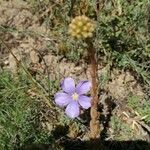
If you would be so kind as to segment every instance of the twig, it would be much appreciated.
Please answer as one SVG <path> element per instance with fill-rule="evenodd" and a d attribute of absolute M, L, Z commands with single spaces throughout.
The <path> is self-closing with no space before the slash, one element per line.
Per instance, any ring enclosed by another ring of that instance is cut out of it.
<path fill-rule="evenodd" d="M 139 124 L 144 128 L 145 128 L 149 135 L 150 135 L 150 126 L 148 126 L 148 125 L 143 122 L 145 121 L 138 121 Z"/>
<path fill-rule="evenodd" d="M 50 97 L 50 92 L 51 88 L 50 79 L 50 72 L 44 58 L 42 56 L 40 52 L 38 50 L 38 53 L 40 57 L 43 61 L 47 72 L 48 80 L 48 87 L 49 99 Z"/>

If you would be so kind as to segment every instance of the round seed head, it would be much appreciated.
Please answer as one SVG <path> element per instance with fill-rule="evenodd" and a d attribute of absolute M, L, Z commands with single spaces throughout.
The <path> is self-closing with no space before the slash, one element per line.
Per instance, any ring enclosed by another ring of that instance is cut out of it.
<path fill-rule="evenodd" d="M 87 17 L 83 15 L 84 16 L 78 16 L 73 19 L 69 26 L 69 33 L 70 35 L 79 39 L 80 38 L 85 38 L 92 37 L 93 35 L 92 31 L 93 32 L 95 28 L 95 26 L 92 20 L 91 20 Z"/>

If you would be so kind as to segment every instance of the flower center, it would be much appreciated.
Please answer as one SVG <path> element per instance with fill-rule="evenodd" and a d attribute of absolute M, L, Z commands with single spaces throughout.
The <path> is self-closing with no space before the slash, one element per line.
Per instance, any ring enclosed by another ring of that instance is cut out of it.
<path fill-rule="evenodd" d="M 74 93 L 72 96 L 73 100 L 78 100 L 78 96 L 79 97 L 77 93 Z"/>

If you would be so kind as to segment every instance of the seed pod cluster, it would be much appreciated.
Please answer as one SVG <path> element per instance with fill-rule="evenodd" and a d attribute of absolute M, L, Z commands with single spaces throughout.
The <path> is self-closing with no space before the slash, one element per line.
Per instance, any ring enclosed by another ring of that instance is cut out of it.
<path fill-rule="evenodd" d="M 93 36 L 93 32 L 95 28 L 95 24 L 92 20 L 87 17 L 83 15 L 84 16 L 79 16 L 75 17 L 69 25 L 69 34 L 74 37 L 79 39 L 82 38 L 86 38 L 91 37 Z"/>

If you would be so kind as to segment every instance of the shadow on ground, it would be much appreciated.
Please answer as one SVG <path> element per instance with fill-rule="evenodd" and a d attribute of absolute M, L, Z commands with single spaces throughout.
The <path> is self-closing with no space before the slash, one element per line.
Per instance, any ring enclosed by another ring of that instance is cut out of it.
<path fill-rule="evenodd" d="M 37 144 L 29 145 L 25 146 L 18 150 L 150 150 L 150 142 L 142 141 L 143 140 L 127 141 L 108 141 L 104 140 L 107 138 L 107 131 L 109 127 L 110 117 L 111 119 L 113 109 L 116 107 L 116 106 L 112 99 L 111 100 L 110 98 L 105 101 L 108 107 L 107 108 L 107 114 L 103 113 L 105 108 L 103 107 L 105 106 L 100 106 L 99 111 L 101 112 L 101 116 L 100 121 L 103 126 L 103 130 L 101 132 L 101 136 L 100 134 L 101 139 L 97 139 L 90 141 L 83 141 L 79 139 L 72 139 L 67 137 L 67 135 L 69 127 L 65 126 L 58 126 L 53 130 L 52 134 L 55 140 L 53 141 L 55 142 L 50 145 L 51 144 Z M 86 120 L 85 125 L 86 123 L 88 124 L 90 120 L 91 119 L 87 117 L 89 113 L 90 112 L 87 112 L 81 116 L 83 120 Z"/>
<path fill-rule="evenodd" d="M 150 150 L 150 143 L 145 141 L 104 141 L 100 143 L 98 147 L 90 144 L 91 142 L 89 141 L 83 142 L 79 140 L 73 140 L 69 139 L 65 141 L 61 143 L 60 142 L 61 146 L 60 150 L 62 149 L 67 150 Z M 36 145 L 31 145 L 23 147 L 22 150 L 59 150 L 59 149 L 47 144 L 34 144 Z"/>
<path fill-rule="evenodd" d="M 150 142 L 142 141 L 143 140 L 127 141 L 107 141 L 103 139 L 103 138 L 90 141 L 83 141 L 79 139 L 72 139 L 65 136 L 63 135 L 66 135 L 68 131 L 68 129 L 67 127 L 59 126 L 55 128 L 55 129 L 52 133 L 55 138 L 54 142 L 51 144 L 32 144 L 21 147 L 19 150 L 150 150 Z"/>

